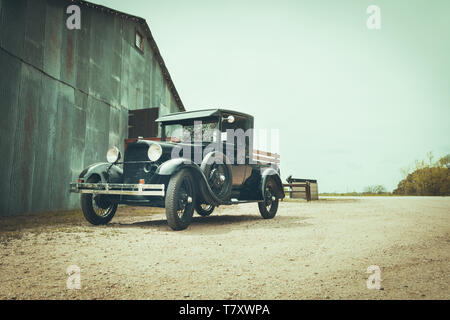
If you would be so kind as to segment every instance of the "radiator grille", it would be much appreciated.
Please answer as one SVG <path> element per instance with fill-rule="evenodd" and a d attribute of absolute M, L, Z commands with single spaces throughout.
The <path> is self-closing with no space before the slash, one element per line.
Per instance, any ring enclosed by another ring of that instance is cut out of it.
<path fill-rule="evenodd" d="M 139 183 L 140 179 L 144 179 L 145 183 L 149 183 L 153 175 L 157 168 L 157 164 L 149 161 L 147 154 L 148 149 L 148 145 L 134 145 L 127 148 L 124 160 L 124 183 L 128 183 L 135 184 Z M 134 163 L 135 161 L 139 161 L 138 163 Z"/>

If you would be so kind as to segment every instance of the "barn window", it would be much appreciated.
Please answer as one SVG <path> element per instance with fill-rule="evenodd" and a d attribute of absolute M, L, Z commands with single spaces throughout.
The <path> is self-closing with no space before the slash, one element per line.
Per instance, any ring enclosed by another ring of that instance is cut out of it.
<path fill-rule="evenodd" d="M 131 110 L 128 111 L 128 138 L 149 137 L 157 137 L 158 135 L 159 128 L 158 124 L 155 120 L 159 117 L 159 108 L 145 108 L 147 109 Z"/>
<path fill-rule="evenodd" d="M 142 53 L 144 50 L 144 39 L 142 35 L 138 32 L 136 32 L 135 43 L 136 48 L 138 48 Z"/>

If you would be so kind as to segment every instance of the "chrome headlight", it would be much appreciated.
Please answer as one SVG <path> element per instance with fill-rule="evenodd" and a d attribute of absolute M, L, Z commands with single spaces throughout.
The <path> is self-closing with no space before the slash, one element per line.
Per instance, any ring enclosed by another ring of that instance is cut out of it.
<path fill-rule="evenodd" d="M 156 161 L 161 157 L 162 153 L 162 147 L 157 143 L 152 143 L 148 149 L 148 158 L 151 159 L 149 160 L 154 162 Z"/>
<path fill-rule="evenodd" d="M 114 163 L 118 161 L 120 159 L 121 155 L 119 149 L 116 147 L 111 147 L 107 152 L 106 157 L 108 162 L 110 163 Z"/>

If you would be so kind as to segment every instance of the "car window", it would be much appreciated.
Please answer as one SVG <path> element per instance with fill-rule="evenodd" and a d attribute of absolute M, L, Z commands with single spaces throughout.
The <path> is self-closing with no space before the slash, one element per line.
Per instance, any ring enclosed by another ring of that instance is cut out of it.
<path fill-rule="evenodd" d="M 198 128 L 194 126 L 193 122 L 182 124 L 174 124 L 166 125 L 165 128 L 166 140 L 174 142 L 191 142 L 196 141 L 211 142 L 215 141 L 214 132 L 218 129 L 218 125 L 217 121 L 202 121 Z M 198 123 L 196 121 L 196 126 Z"/>

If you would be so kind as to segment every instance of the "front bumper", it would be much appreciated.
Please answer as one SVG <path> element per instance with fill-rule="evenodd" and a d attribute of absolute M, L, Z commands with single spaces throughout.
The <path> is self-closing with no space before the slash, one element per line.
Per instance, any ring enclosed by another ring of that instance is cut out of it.
<path fill-rule="evenodd" d="M 122 195 L 152 196 L 165 196 L 165 184 L 124 184 L 102 183 L 70 183 L 70 192 L 77 193 L 99 194 Z"/>

